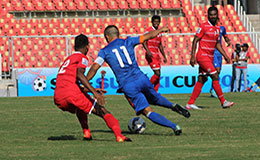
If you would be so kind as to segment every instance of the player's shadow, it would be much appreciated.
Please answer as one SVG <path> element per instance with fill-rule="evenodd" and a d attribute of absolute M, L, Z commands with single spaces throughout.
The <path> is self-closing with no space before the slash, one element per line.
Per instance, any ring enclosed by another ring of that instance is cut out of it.
<path fill-rule="evenodd" d="M 209 106 L 197 106 L 202 109 L 211 108 Z"/>
<path fill-rule="evenodd" d="M 75 140 L 82 140 L 84 139 L 82 138 L 83 139 L 78 139 L 71 135 L 62 135 L 60 136 L 52 136 L 48 137 L 48 140 L 55 141 L 60 141 Z M 114 141 L 112 140 L 104 139 L 96 138 L 98 139 L 94 138 L 93 137 L 92 141 Z M 84 140 L 84 141 L 88 141 L 86 140 Z"/>
<path fill-rule="evenodd" d="M 74 136 L 70 135 L 62 135 L 60 136 L 52 136 L 48 137 L 48 140 L 56 141 L 63 140 L 63 141 L 68 140 L 77 140 Z"/>

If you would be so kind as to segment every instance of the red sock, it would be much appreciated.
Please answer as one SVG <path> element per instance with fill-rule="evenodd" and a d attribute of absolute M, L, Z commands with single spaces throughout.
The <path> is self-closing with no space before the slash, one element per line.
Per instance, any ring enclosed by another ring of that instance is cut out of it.
<path fill-rule="evenodd" d="M 223 95 L 223 93 L 221 87 L 219 83 L 219 80 L 215 81 L 213 81 L 213 87 L 222 105 L 224 103 L 225 99 Z"/>
<path fill-rule="evenodd" d="M 154 89 L 155 89 L 157 93 L 160 85 L 160 76 L 157 81 L 156 81 L 154 85 Z"/>
<path fill-rule="evenodd" d="M 121 133 L 120 124 L 119 126 L 119 121 L 111 114 L 106 114 L 104 117 L 104 119 L 107 125 L 114 133 L 116 137 L 121 136 L 119 137 L 123 136 Z"/>
<path fill-rule="evenodd" d="M 188 100 L 188 104 L 194 104 L 195 102 L 195 101 L 200 94 L 201 92 L 201 90 L 203 86 L 203 84 L 198 81 L 197 82 L 194 88 L 191 96 L 189 102 Z"/>
<path fill-rule="evenodd" d="M 150 81 L 153 85 L 154 83 L 154 88 L 156 91 L 157 93 L 160 85 L 160 77 L 154 74 L 151 78 Z"/>
<path fill-rule="evenodd" d="M 156 84 L 154 83 L 160 78 L 155 74 L 151 77 L 150 81 L 152 84 Z"/>

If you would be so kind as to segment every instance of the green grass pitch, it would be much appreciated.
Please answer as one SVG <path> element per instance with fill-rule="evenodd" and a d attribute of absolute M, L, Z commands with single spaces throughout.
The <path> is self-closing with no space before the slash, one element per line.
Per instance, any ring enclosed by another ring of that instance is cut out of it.
<path fill-rule="evenodd" d="M 227 100 L 234 101 L 235 105 L 231 108 L 227 109 L 222 109 L 218 99 L 209 97 L 209 94 L 201 94 L 195 103 L 204 109 L 201 110 L 191 110 L 191 117 L 187 119 L 176 113 L 164 108 L 156 106 L 151 106 L 155 111 L 162 114 L 170 120 L 180 125 L 184 133 L 180 136 L 175 136 L 171 129 L 159 126 L 154 124 L 143 116 L 147 126 L 144 134 L 138 135 L 130 134 L 127 128 L 127 123 L 136 114 L 122 95 L 106 96 L 107 103 L 106 108 L 119 120 L 123 133 L 132 139 L 133 143 L 117 143 L 112 132 L 106 126 L 103 120 L 93 115 L 89 115 L 89 125 L 92 132 L 93 141 L 82 141 L 82 131 L 75 115 L 63 112 L 56 107 L 53 102 L 53 97 L 0 98 L 0 160 L 15 159 L 27 160 L 30 159 L 56 159 L 117 160 L 125 160 L 154 159 L 158 160 L 179 159 L 191 160 L 195 159 L 216 160 L 247 160 L 260 159 L 260 93 L 226 93 L 224 95 Z M 165 95 L 170 101 L 185 105 L 189 98 L 190 94 L 170 94 Z"/>

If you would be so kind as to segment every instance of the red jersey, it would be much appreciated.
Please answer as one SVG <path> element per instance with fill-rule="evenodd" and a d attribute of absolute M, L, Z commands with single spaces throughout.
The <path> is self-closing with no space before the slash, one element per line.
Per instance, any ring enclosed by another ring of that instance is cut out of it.
<path fill-rule="evenodd" d="M 160 34 L 158 35 L 156 35 L 158 36 L 152 39 L 148 40 L 147 41 L 147 46 L 151 53 L 154 54 L 159 54 L 159 47 L 161 43 L 162 40 L 161 39 L 162 35 Z M 150 32 L 154 30 L 156 30 L 153 26 L 149 28 L 146 30 L 146 33 Z"/>
<path fill-rule="evenodd" d="M 79 88 L 76 76 L 77 76 L 77 68 L 86 68 L 88 65 L 88 58 L 80 52 L 74 52 L 73 54 L 66 58 L 66 59 L 59 69 L 57 77 L 56 82 L 55 96 L 63 97 L 63 98 L 71 95 L 75 95 L 75 93 L 81 92 L 80 88 Z"/>
<path fill-rule="evenodd" d="M 209 21 L 207 22 L 202 24 L 198 30 L 197 29 L 196 36 L 202 39 L 199 42 L 199 47 L 196 58 L 197 58 L 197 61 L 208 61 L 213 62 L 214 56 L 214 52 L 217 42 L 219 38 L 220 32 L 220 27 L 218 26 L 213 26 Z"/>

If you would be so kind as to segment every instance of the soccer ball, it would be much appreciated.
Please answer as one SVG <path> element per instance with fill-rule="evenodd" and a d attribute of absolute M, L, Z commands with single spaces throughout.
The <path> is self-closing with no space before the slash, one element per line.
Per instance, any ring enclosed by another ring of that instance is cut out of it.
<path fill-rule="evenodd" d="M 35 79 L 33 83 L 33 89 L 36 91 L 42 91 L 46 89 L 46 81 L 43 79 L 39 77 Z"/>
<path fill-rule="evenodd" d="M 128 123 L 128 128 L 131 133 L 140 134 L 144 132 L 146 125 L 144 120 L 140 117 L 135 117 L 131 119 L 130 120 Z"/>

